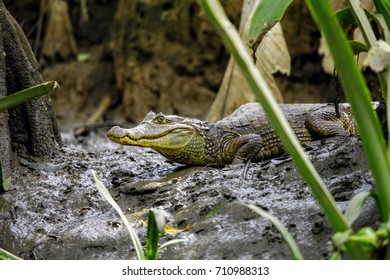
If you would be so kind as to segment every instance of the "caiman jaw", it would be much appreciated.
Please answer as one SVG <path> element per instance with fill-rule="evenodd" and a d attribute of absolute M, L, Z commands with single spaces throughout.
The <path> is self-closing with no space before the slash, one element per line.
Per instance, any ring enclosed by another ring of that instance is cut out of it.
<path fill-rule="evenodd" d="M 125 129 L 115 126 L 108 131 L 107 136 L 111 141 L 124 145 L 130 145 L 135 146 L 148 147 L 158 149 L 178 149 L 182 148 L 187 145 L 193 136 L 193 132 L 186 128 L 178 127 L 161 131 L 157 134 L 139 133 L 136 128 L 130 129 Z"/>

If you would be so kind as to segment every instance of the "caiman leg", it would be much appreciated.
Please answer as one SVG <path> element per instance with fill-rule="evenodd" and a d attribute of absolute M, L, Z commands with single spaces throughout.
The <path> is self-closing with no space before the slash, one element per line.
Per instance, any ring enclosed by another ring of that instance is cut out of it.
<path fill-rule="evenodd" d="M 245 163 L 249 161 L 258 154 L 261 149 L 263 142 L 260 135 L 254 134 L 247 134 L 238 137 L 232 141 L 231 145 L 233 145 L 233 147 L 238 147 L 238 148 L 235 154 L 232 164 Z M 228 148 L 232 148 L 231 146 Z"/>
<path fill-rule="evenodd" d="M 309 112 L 306 117 L 305 124 L 306 127 L 314 139 L 323 139 L 337 136 L 344 137 L 352 135 L 356 133 L 354 124 L 350 117 L 345 112 L 341 112 L 340 118 L 337 117 L 335 112 L 329 111 L 319 110 L 317 111 Z M 248 134 L 246 135 L 242 135 L 234 139 L 225 147 L 227 152 L 232 151 L 236 151 L 233 159 L 232 164 L 245 163 L 252 160 L 254 158 L 259 159 L 270 156 L 273 154 L 279 154 L 282 147 L 278 144 L 271 148 L 275 150 L 263 151 L 261 150 L 264 145 L 263 140 L 261 136 L 256 134 Z M 300 139 L 300 141 L 305 141 L 304 139 Z"/>

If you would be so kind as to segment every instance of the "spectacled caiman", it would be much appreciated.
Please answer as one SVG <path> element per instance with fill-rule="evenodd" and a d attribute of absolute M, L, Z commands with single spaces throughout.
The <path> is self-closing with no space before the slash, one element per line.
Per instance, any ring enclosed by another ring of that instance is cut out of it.
<path fill-rule="evenodd" d="M 211 123 L 192 118 L 185 118 L 173 115 L 156 114 L 150 111 L 139 125 L 130 129 L 126 129 L 115 126 L 108 131 L 107 135 L 110 140 L 119 144 L 148 147 L 153 149 L 172 161 L 188 165 L 211 165 L 222 166 L 228 164 L 246 162 L 250 160 L 256 161 L 281 155 L 285 152 L 280 140 L 268 120 L 261 106 L 257 103 L 248 103 L 240 107 L 229 116 L 215 123 Z M 337 136 L 348 136 L 356 134 L 356 127 L 348 104 L 339 104 L 340 118 L 336 115 L 334 105 L 326 104 L 286 104 L 280 106 L 286 117 L 301 143 Z"/>

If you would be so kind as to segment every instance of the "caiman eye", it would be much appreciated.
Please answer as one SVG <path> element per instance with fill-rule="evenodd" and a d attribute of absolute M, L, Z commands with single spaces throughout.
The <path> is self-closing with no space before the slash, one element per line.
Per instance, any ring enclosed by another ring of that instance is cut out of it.
<path fill-rule="evenodd" d="M 158 115 L 154 118 L 154 122 L 158 124 L 162 124 L 167 123 L 167 119 L 162 115 Z"/>

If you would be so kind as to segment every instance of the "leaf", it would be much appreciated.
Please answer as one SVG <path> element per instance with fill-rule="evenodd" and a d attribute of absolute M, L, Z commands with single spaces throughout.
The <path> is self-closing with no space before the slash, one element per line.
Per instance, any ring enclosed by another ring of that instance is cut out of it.
<path fill-rule="evenodd" d="M 352 235 L 350 238 L 350 240 L 357 242 L 364 243 L 367 245 L 377 248 L 378 248 L 379 244 L 378 238 L 376 234 L 375 230 L 369 227 L 363 227 L 365 228 L 361 228 L 356 235 Z"/>
<path fill-rule="evenodd" d="M 3 180 L 3 176 L 2 167 L 1 158 L 0 161 L 0 193 L 4 191 L 5 189 L 4 190 Z"/>
<path fill-rule="evenodd" d="M 80 62 L 85 62 L 89 60 L 91 56 L 89 53 L 79 53 L 77 56 L 77 61 Z"/>
<path fill-rule="evenodd" d="M 342 232 L 337 232 L 332 236 L 332 240 L 336 248 L 340 251 L 345 251 L 345 244 L 349 239 L 351 235 L 354 232 L 351 230 L 347 230 Z"/>
<path fill-rule="evenodd" d="M 362 52 L 368 52 L 368 46 L 365 44 L 361 42 L 353 40 L 349 41 L 349 42 L 355 55 L 356 55 Z"/>
<path fill-rule="evenodd" d="M 303 257 L 297 244 L 294 239 L 288 231 L 284 226 L 276 217 L 272 215 L 260 208 L 254 205 L 246 204 L 241 202 L 237 202 L 237 203 L 246 207 L 250 209 L 259 215 L 271 222 L 279 232 L 280 233 L 287 244 L 290 250 L 293 259 L 299 260 L 303 260 Z"/>
<path fill-rule="evenodd" d="M 4 182 L 3 181 L 2 165 L 1 158 L 0 160 L 0 183 Z"/>
<path fill-rule="evenodd" d="M 360 192 L 352 198 L 346 210 L 345 214 L 345 218 L 350 227 L 353 223 L 361 213 L 367 200 L 372 194 L 371 192 Z"/>
<path fill-rule="evenodd" d="M 7 191 L 10 189 L 11 183 L 11 177 L 8 177 L 7 179 L 3 181 L 3 188 L 6 192 Z"/>
<path fill-rule="evenodd" d="M 358 26 L 358 25 L 352 13 L 350 8 L 346 8 L 335 13 L 335 15 L 338 21 L 342 28 L 345 32 L 346 33 L 348 38 L 351 38 L 353 35 L 353 33 Z"/>
<path fill-rule="evenodd" d="M 174 235 L 175 235 L 182 232 L 187 231 L 189 231 L 190 227 L 191 226 L 187 225 L 182 229 L 175 228 L 171 226 L 167 225 L 165 225 L 164 230 L 165 234 Z"/>
<path fill-rule="evenodd" d="M 149 211 L 148 226 L 147 230 L 146 247 L 146 259 L 149 260 L 157 260 L 158 258 L 158 254 L 160 234 L 164 234 L 165 219 L 162 211 L 154 210 L 153 209 Z"/>
<path fill-rule="evenodd" d="M 249 38 L 248 43 L 250 48 L 255 52 L 257 48 L 264 36 L 275 24 L 281 20 L 287 8 L 291 4 L 292 0 L 262 0 L 257 6 L 252 18 L 249 30 Z"/>
<path fill-rule="evenodd" d="M 376 9 L 380 14 L 382 14 L 387 26 L 387 29 L 390 29 L 390 2 L 387 0 L 376 0 L 372 1 L 374 2 Z"/>
<path fill-rule="evenodd" d="M 229 203 L 223 203 L 219 205 L 213 209 L 212 209 L 207 213 L 206 218 L 208 219 L 214 216 L 215 215 L 225 207 L 227 207 L 225 206 Z"/>
<path fill-rule="evenodd" d="M 8 178 L 4 180 L 3 177 L 2 164 L 0 159 L 0 192 L 7 191 L 8 191 L 11 185 L 11 177 Z"/>
<path fill-rule="evenodd" d="M 330 258 L 330 260 L 341 260 L 342 256 L 342 255 L 341 253 L 337 251 L 338 252 L 333 253 Z"/>
<path fill-rule="evenodd" d="M 386 42 L 382 40 L 378 40 L 375 45 L 371 47 L 366 58 L 363 63 L 364 66 L 368 66 L 369 67 L 374 71 L 378 73 L 379 73 L 385 70 L 390 64 L 390 45 Z"/>
<path fill-rule="evenodd" d="M 5 250 L 1 248 L 0 249 L 0 260 L 20 260 L 22 259 Z"/>
<path fill-rule="evenodd" d="M 168 246 L 170 246 L 176 244 L 187 242 L 187 240 L 185 239 L 175 239 L 168 241 L 160 246 L 160 250 Z"/>
<path fill-rule="evenodd" d="M 145 256 L 139 239 L 126 217 L 123 213 L 119 206 L 114 200 L 107 189 L 102 183 L 94 170 L 92 170 L 92 174 L 95 182 L 95 186 L 96 186 L 98 190 L 102 195 L 111 205 L 117 212 L 122 220 L 122 221 L 126 228 L 131 238 L 133 245 L 134 246 L 139 260 L 145 260 Z"/>
<path fill-rule="evenodd" d="M 32 87 L 29 88 L 7 96 L 0 98 L 0 112 L 4 111 L 8 109 L 26 102 L 32 99 L 53 92 L 56 88 L 60 87 L 56 81 L 51 81 Z"/>

